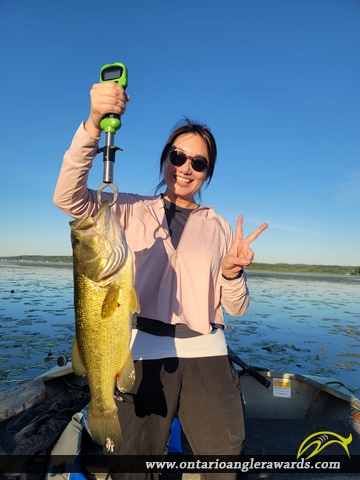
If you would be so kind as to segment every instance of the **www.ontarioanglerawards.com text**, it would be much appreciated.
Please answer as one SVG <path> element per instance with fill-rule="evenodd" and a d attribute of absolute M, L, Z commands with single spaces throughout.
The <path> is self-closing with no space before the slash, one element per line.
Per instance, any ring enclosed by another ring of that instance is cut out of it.
<path fill-rule="evenodd" d="M 251 470 L 267 471 L 271 471 L 275 470 L 280 471 L 300 471 L 314 469 L 319 471 L 324 470 L 328 471 L 333 470 L 339 471 L 341 467 L 340 461 L 316 461 L 311 462 L 304 459 L 296 461 L 257 461 L 252 456 L 249 460 L 243 461 L 223 461 L 219 458 L 212 461 L 195 460 L 195 461 L 160 461 L 145 462 L 146 469 L 157 471 L 165 470 L 170 471 L 175 470 L 190 471 L 194 470 L 203 471 L 216 471 L 220 472 L 235 471 L 247 472 Z"/>

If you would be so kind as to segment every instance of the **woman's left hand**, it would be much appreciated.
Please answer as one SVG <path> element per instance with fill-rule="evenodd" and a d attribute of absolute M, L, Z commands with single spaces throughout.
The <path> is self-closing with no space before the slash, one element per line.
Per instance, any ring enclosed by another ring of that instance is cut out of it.
<path fill-rule="evenodd" d="M 221 270 L 223 275 L 228 278 L 235 278 L 241 269 L 248 267 L 252 262 L 254 258 L 254 252 L 249 246 L 268 226 L 265 222 L 257 229 L 253 232 L 245 239 L 243 239 L 243 229 L 242 225 L 243 221 L 243 215 L 238 217 L 234 241 L 226 255 L 223 258 L 221 264 Z"/>

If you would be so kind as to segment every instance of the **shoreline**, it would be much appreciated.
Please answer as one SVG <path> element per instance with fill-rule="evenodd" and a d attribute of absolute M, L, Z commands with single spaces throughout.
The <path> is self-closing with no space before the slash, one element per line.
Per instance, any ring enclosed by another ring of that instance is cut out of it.
<path fill-rule="evenodd" d="M 308 278 L 314 280 L 338 281 L 342 280 L 346 282 L 360 282 L 360 275 L 353 275 L 325 273 L 284 271 L 278 271 L 264 270 L 262 269 L 258 270 L 254 269 L 246 269 L 245 271 L 248 278 L 261 276 L 264 277 L 283 277 L 295 279 L 304 279 Z M 12 266 L 56 268 L 73 268 L 73 264 L 68 262 L 46 262 L 26 260 L 0 260 L 0 266 Z"/>
<path fill-rule="evenodd" d="M 360 282 L 360 276 L 356 275 L 335 274 L 327 273 L 298 272 L 282 271 L 275 271 L 257 270 L 245 270 L 248 278 L 252 277 L 285 277 L 295 279 L 307 279 L 323 281 L 334 281 L 355 282 Z"/>
<path fill-rule="evenodd" d="M 47 262 L 19 260 L 0 260 L 0 267 L 2 264 L 9 265 L 37 267 L 59 267 L 63 268 L 65 267 L 72 268 L 73 264 L 72 263 L 64 262 Z"/>

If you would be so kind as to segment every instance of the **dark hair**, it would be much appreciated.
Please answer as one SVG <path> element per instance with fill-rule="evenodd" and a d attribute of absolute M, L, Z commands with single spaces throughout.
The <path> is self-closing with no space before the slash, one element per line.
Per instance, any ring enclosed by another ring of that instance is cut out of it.
<path fill-rule="evenodd" d="M 163 175 L 164 165 L 165 162 L 170 149 L 178 137 L 182 135 L 192 133 L 200 136 L 203 140 L 207 148 L 209 164 L 207 172 L 206 182 L 206 188 L 209 184 L 214 172 L 217 154 L 217 148 L 215 140 L 209 128 L 203 124 L 196 123 L 185 117 L 185 119 L 176 124 L 162 152 L 160 159 L 160 176 Z M 165 185 L 165 180 L 163 179 L 157 186 L 155 190 L 157 192 L 161 187 Z"/>

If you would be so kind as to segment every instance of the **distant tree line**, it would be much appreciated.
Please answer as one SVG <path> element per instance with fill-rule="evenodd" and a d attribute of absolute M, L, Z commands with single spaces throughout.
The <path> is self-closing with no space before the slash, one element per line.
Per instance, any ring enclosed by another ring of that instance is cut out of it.
<path fill-rule="evenodd" d="M 254 263 L 248 269 L 251 270 L 281 272 L 307 273 L 322 274 L 352 275 L 360 275 L 360 267 L 350 266 L 326 265 L 316 265 L 296 264 L 278 263 L 274 264 L 260 263 Z"/>
<path fill-rule="evenodd" d="M 296 264 L 278 263 L 274 264 L 262 263 L 253 263 L 248 270 L 252 270 L 274 272 L 286 272 L 303 273 L 326 274 L 349 275 L 360 275 L 360 267 L 350 266 L 326 265 L 316 265 Z M 32 262 L 55 263 L 61 263 L 72 264 L 72 256 L 53 256 L 31 255 L 22 255 L 18 256 L 0 257 L 0 261 L 17 261 Z"/>
<path fill-rule="evenodd" d="M 31 255 L 19 255 L 21 256 L 16 256 L 0 257 L 1 262 L 2 261 L 20 261 L 33 262 L 54 263 L 72 263 L 72 256 L 53 256 Z"/>

